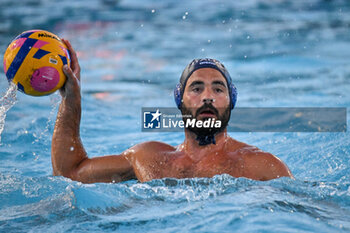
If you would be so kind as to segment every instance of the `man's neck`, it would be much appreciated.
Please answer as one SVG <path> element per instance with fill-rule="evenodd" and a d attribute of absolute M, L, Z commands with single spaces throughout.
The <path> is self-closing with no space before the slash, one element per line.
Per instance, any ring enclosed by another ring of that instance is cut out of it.
<path fill-rule="evenodd" d="M 185 130 L 185 138 L 184 142 L 180 145 L 179 146 L 179 150 L 183 151 L 183 152 L 191 158 L 194 162 L 198 162 L 199 161 L 208 155 L 211 154 L 218 152 L 224 149 L 224 148 L 229 137 L 227 134 L 227 130 L 226 129 L 222 132 L 218 133 L 215 137 L 216 144 L 200 145 L 199 144 L 198 140 L 196 140 L 197 136 L 192 132 L 188 130 Z"/>

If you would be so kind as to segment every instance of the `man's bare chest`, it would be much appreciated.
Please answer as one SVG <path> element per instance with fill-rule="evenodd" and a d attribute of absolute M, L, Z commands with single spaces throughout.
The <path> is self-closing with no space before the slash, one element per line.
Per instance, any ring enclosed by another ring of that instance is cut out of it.
<path fill-rule="evenodd" d="M 227 156 L 208 156 L 198 161 L 194 161 L 189 158 L 185 156 L 174 159 L 170 159 L 168 163 L 164 163 L 165 166 L 160 166 L 161 172 L 161 176 L 164 177 L 187 178 L 198 177 L 212 177 L 216 175 L 223 174 L 228 174 L 233 176 L 238 177 L 243 175 L 244 167 L 244 162 L 238 159 L 233 159 Z"/>

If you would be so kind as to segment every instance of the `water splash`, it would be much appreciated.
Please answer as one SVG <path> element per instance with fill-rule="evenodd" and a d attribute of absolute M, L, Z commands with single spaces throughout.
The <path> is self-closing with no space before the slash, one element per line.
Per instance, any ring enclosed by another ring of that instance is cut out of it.
<path fill-rule="evenodd" d="M 4 128 L 5 122 L 6 114 L 14 105 L 17 101 L 16 95 L 17 91 L 17 85 L 11 82 L 9 87 L 6 93 L 0 100 L 0 144 L 1 142 L 1 135 Z"/>
<path fill-rule="evenodd" d="M 55 94 L 50 95 L 51 110 L 48 117 L 45 127 L 46 128 L 42 131 L 41 131 L 39 135 L 34 135 L 34 136 L 36 139 L 31 143 L 34 144 L 38 143 L 45 138 L 47 141 L 47 138 L 50 138 L 48 134 L 49 132 L 50 127 L 54 124 L 54 119 L 56 111 L 60 102 L 61 98 L 59 94 L 55 93 Z"/>

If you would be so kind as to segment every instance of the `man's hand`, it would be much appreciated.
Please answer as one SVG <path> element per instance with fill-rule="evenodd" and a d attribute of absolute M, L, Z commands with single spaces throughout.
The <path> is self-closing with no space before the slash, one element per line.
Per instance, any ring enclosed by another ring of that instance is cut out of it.
<path fill-rule="evenodd" d="M 80 66 L 78 60 L 77 55 L 75 51 L 68 40 L 62 39 L 62 40 L 66 45 L 70 54 L 71 63 L 70 66 L 66 65 L 63 66 L 63 71 L 65 74 L 67 79 L 64 85 L 60 90 L 60 93 L 63 98 L 79 98 L 80 101 Z"/>

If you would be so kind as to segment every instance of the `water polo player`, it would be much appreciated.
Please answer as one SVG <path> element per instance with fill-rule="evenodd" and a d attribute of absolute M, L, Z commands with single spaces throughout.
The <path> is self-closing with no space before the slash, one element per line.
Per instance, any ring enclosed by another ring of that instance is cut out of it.
<path fill-rule="evenodd" d="M 184 116 L 184 120 L 190 120 L 194 119 L 200 121 L 211 119 L 221 122 L 220 127 L 200 128 L 196 126 L 185 128 L 185 139 L 183 143 L 175 147 L 161 142 L 151 141 L 138 144 L 118 155 L 112 155 L 90 158 L 88 157 L 80 138 L 81 99 L 80 86 L 80 68 L 76 54 L 69 41 L 63 40 L 68 47 L 71 57 L 71 67 L 65 66 L 63 70 L 67 78 L 65 85 L 60 90 L 62 98 L 58 113 L 52 140 L 52 162 L 54 175 L 61 175 L 84 183 L 103 182 L 118 182 L 136 178 L 142 182 L 167 177 L 180 178 L 203 177 L 212 177 L 219 174 L 228 174 L 234 177 L 244 177 L 257 180 L 268 180 L 283 177 L 293 177 L 289 169 L 282 161 L 272 154 L 262 151 L 257 148 L 235 140 L 228 135 L 226 127 L 230 118 L 230 114 L 236 103 L 237 91 L 227 70 L 219 61 L 212 59 L 201 59 L 193 60 L 185 69 L 175 90 L 175 101 Z"/>

